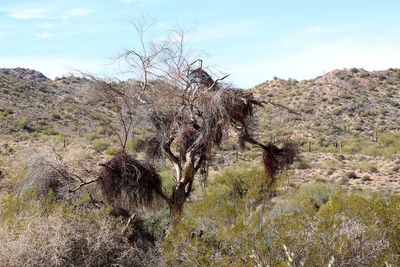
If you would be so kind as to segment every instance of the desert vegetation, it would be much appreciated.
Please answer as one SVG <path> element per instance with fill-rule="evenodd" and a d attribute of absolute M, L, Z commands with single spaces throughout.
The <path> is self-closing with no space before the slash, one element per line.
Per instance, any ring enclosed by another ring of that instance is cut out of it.
<path fill-rule="evenodd" d="M 134 24 L 141 48 L 124 51 L 118 58 L 129 65 L 135 75 L 132 80 L 101 79 L 92 75 L 63 77 L 51 80 L 36 71 L 24 69 L 1 69 L 0 78 L 0 266 L 396 266 L 400 264 L 400 180 L 399 105 L 400 70 L 394 69 L 372 73 L 358 68 L 333 71 L 311 80 L 274 79 L 247 90 L 233 88 L 226 80 L 229 75 L 213 73 L 198 55 L 193 55 L 184 46 L 185 34 L 179 31 L 160 43 L 146 39 L 149 28 L 144 24 Z"/>

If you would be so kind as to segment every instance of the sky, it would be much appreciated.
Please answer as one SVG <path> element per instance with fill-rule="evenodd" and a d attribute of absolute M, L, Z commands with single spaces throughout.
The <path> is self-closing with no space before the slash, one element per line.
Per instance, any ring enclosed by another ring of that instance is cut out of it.
<path fill-rule="evenodd" d="M 113 59 L 125 49 L 134 49 L 137 44 L 137 37 L 130 22 L 132 20 L 151 17 L 156 29 L 149 38 L 161 38 L 173 29 L 180 28 L 188 31 L 187 46 L 194 51 L 200 51 L 205 63 L 225 74 L 230 74 L 229 81 L 238 87 L 247 88 L 271 79 L 275 76 L 282 78 L 303 79 L 310 79 L 336 69 L 356 67 L 371 70 L 377 70 L 400 67 L 400 1 L 396 0 L 369 1 L 349 0 L 274 1 L 212 0 L 195 1 L 167 0 L 42 0 L 35 1 L 16 0 L 0 0 L 0 67 L 23 67 L 38 70 L 50 78 L 80 72 L 89 72 L 99 76 L 127 78 L 124 66 L 115 63 Z"/>

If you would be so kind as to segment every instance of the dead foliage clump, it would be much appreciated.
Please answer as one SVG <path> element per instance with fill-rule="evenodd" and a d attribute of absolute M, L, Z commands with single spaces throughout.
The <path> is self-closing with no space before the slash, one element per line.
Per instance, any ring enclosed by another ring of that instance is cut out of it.
<path fill-rule="evenodd" d="M 101 165 L 100 177 L 99 182 L 103 193 L 108 202 L 113 204 L 115 208 L 119 208 L 133 212 L 136 205 L 141 204 L 147 206 L 151 205 L 153 201 L 161 193 L 161 179 L 154 168 L 150 165 L 135 159 L 124 151 L 121 151 L 114 156 L 111 160 Z"/>
<path fill-rule="evenodd" d="M 298 155 L 298 150 L 295 144 L 291 142 L 285 142 L 280 148 L 273 144 L 269 144 L 263 147 L 263 162 L 265 170 L 267 176 L 274 177 L 282 171 L 286 169 L 292 165 L 296 159 Z"/>
<path fill-rule="evenodd" d="M 149 161 L 153 161 L 155 159 L 159 159 L 163 157 L 160 140 L 157 136 L 151 136 L 145 140 L 145 151 L 146 157 Z"/>

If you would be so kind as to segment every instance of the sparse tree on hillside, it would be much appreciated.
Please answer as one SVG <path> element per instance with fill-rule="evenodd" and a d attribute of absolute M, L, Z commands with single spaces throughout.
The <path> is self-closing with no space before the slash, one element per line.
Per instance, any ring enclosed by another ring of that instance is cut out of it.
<path fill-rule="evenodd" d="M 196 177 L 207 172 L 207 165 L 211 158 L 211 150 L 222 142 L 224 138 L 229 138 L 236 134 L 241 147 L 248 143 L 263 149 L 263 159 L 266 175 L 274 177 L 282 170 L 292 164 L 296 155 L 296 148 L 288 141 L 279 147 L 271 143 L 263 144 L 257 141 L 252 134 L 252 126 L 254 109 L 266 103 L 256 100 L 251 92 L 232 88 L 223 82 L 227 75 L 214 79 L 201 60 L 191 58 L 184 46 L 185 33 L 175 31 L 167 41 L 146 43 L 145 39 L 146 27 L 142 24 L 134 24 L 140 40 L 139 50 L 127 50 L 120 56 L 136 74 L 136 82 L 117 82 L 97 81 L 95 89 L 95 101 L 104 101 L 117 115 L 118 121 L 104 121 L 119 137 L 121 149 L 110 161 L 102 165 L 99 181 L 105 196 L 116 208 L 126 209 L 133 204 L 149 204 L 156 197 L 161 197 L 169 204 L 173 224 L 178 222 L 185 203 L 192 191 L 193 183 Z M 154 135 L 146 141 L 147 162 L 140 162 L 126 152 L 126 144 L 133 127 L 142 121 L 150 122 Z M 161 178 L 153 165 L 156 159 L 167 159 L 175 168 L 175 186 L 172 193 L 165 191 L 162 187 Z"/>

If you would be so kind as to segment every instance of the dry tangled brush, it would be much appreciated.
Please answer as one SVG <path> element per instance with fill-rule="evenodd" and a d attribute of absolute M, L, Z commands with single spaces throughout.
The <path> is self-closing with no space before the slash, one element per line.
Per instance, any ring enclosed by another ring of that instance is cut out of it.
<path fill-rule="evenodd" d="M 292 165 L 298 156 L 298 150 L 295 144 L 291 142 L 285 142 L 280 148 L 273 144 L 269 144 L 263 147 L 264 151 L 263 152 L 263 162 L 266 174 L 271 177 L 275 176 Z"/>
<path fill-rule="evenodd" d="M 110 161 L 102 165 L 99 182 L 103 193 L 109 203 L 113 203 L 116 208 L 127 209 L 132 212 L 137 204 L 150 205 L 153 201 L 161 192 L 161 179 L 154 168 L 150 165 L 135 159 L 125 152 L 121 151 L 114 156 Z"/>
<path fill-rule="evenodd" d="M 74 181 L 67 169 L 62 166 L 55 160 L 50 157 L 37 154 L 32 155 L 27 162 L 27 175 L 25 180 L 19 186 L 18 190 L 21 195 L 33 191 L 38 190 L 38 196 L 43 199 L 45 198 L 50 191 L 52 191 L 57 199 L 70 199 L 75 196 L 69 192 L 69 184 Z"/>
<path fill-rule="evenodd" d="M 132 244 L 122 233 L 125 224 L 99 212 L 88 214 L 65 215 L 61 213 L 54 213 L 47 216 L 38 218 L 32 217 L 25 224 L 23 229 L 8 228 L 0 224 L 0 266 L 158 266 L 158 256 L 151 244 L 138 240 Z"/>

